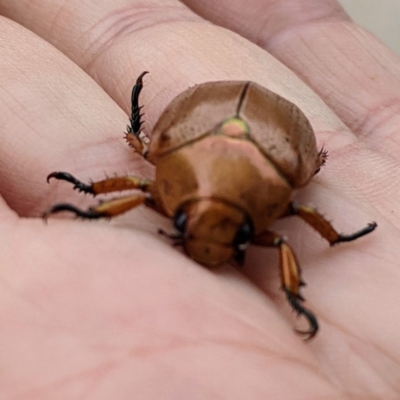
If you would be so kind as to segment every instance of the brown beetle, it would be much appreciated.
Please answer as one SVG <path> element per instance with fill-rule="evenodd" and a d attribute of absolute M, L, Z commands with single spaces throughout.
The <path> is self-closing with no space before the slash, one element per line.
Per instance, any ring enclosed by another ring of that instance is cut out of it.
<path fill-rule="evenodd" d="M 282 236 L 266 229 L 272 222 L 280 218 L 297 215 L 319 232 L 331 245 L 356 239 L 373 231 L 377 225 L 373 223 L 350 235 L 341 235 L 315 210 L 307 206 L 295 205 L 291 200 L 292 191 L 307 184 L 325 162 L 326 152 L 317 150 L 315 137 L 309 121 L 299 108 L 287 100 L 253 82 L 229 81 L 204 83 L 190 88 L 175 98 L 164 111 L 154 129 L 151 140 L 141 131 L 141 118 L 139 100 L 144 72 L 138 78 L 132 92 L 132 110 L 126 138 L 129 144 L 156 166 L 156 177 L 154 181 L 133 176 L 117 177 L 86 184 L 65 172 L 55 172 L 46 177 L 71 182 L 77 190 L 94 195 L 137 188 L 143 192 L 110 200 L 82 211 L 71 204 L 56 204 L 44 214 L 45 219 L 54 212 L 69 211 L 84 219 L 111 218 L 139 205 L 144 204 L 173 219 L 178 234 L 168 235 L 182 245 L 189 256 L 199 263 L 213 267 L 232 259 L 242 264 L 248 244 L 276 247 L 280 250 L 280 264 L 282 287 L 292 308 L 308 320 L 310 327 L 308 331 L 298 331 L 312 338 L 318 330 L 317 320 L 313 313 L 302 305 L 300 268 L 294 253 Z"/>

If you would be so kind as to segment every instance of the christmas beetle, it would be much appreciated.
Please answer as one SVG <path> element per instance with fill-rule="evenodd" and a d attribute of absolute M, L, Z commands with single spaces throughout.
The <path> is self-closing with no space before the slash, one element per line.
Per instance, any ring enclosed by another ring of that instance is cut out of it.
<path fill-rule="evenodd" d="M 94 195 L 138 188 L 138 193 L 105 201 L 86 210 L 82 210 L 70 204 L 56 204 L 45 212 L 44 217 L 66 210 L 86 219 L 110 218 L 143 204 L 171 218 L 178 233 L 169 236 L 180 244 L 191 258 L 203 265 L 213 267 L 233 259 L 242 264 L 248 244 L 278 248 L 280 253 L 280 265 L 282 288 L 292 308 L 308 320 L 309 330 L 299 332 L 311 338 L 318 332 L 318 322 L 313 313 L 304 306 L 300 290 L 303 283 L 298 262 L 292 249 L 283 237 L 267 229 L 274 220 L 289 216 L 298 216 L 315 229 L 332 245 L 357 239 L 373 231 L 377 225 L 373 223 L 350 235 L 339 234 L 323 216 L 308 206 L 294 204 L 291 200 L 293 190 L 306 185 L 325 163 L 327 153 L 323 150 L 318 151 L 313 130 L 306 116 L 296 105 L 254 82 L 238 81 L 224 81 L 204 83 L 190 88 L 176 97 L 167 107 L 158 120 L 150 139 L 143 133 L 139 101 L 139 96 L 143 86 L 144 71 L 138 78 L 132 90 L 132 109 L 126 139 L 133 148 L 156 166 L 156 180 L 144 179 L 134 176 L 115 177 L 87 184 L 83 183 L 67 172 L 53 172 L 47 177 L 71 182 L 77 190 Z"/>

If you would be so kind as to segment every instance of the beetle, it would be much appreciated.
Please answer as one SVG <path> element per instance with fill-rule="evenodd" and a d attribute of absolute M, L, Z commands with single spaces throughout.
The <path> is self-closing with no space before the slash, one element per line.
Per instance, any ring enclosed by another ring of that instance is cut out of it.
<path fill-rule="evenodd" d="M 130 124 L 127 128 L 126 139 L 129 145 L 157 167 L 155 181 L 134 176 L 115 177 L 87 184 L 66 172 L 52 172 L 47 178 L 48 183 L 53 178 L 73 183 L 75 190 L 94 195 L 126 190 L 137 189 L 141 192 L 105 201 L 84 211 L 70 204 L 62 203 L 52 206 L 43 215 L 45 219 L 52 214 L 67 210 L 84 219 L 111 218 L 143 204 L 171 218 L 177 233 L 167 235 L 183 247 L 188 256 L 199 263 L 212 268 L 230 260 L 243 264 L 246 250 L 249 244 L 279 248 L 282 288 L 291 307 L 308 321 L 309 329 L 298 332 L 310 340 L 320 328 L 313 312 L 304 306 L 300 288 L 304 285 L 298 261 L 292 249 L 282 236 L 267 229 L 274 220 L 290 216 L 298 216 L 317 231 L 332 245 L 357 239 L 373 231 L 377 225 L 373 222 L 349 235 L 339 234 L 323 216 L 311 207 L 295 204 L 291 199 L 293 190 L 305 186 L 324 164 L 328 154 L 323 148 L 318 152 L 315 136 L 309 120 L 296 105 L 256 83 L 248 81 L 222 81 L 203 83 L 190 88 L 179 95 L 167 106 L 154 128 L 151 139 L 142 131 L 142 117 L 139 96 L 143 86 L 144 71 L 137 79 L 132 91 Z"/>

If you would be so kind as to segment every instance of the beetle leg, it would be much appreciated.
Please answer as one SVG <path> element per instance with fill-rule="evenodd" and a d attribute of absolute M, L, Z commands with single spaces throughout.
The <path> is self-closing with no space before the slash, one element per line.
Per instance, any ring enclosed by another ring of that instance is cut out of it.
<path fill-rule="evenodd" d="M 314 175 L 318 173 L 320 170 L 322 166 L 324 166 L 328 157 L 328 151 L 322 145 L 322 147 L 318 154 L 318 158 L 316 168 L 314 174 Z"/>
<path fill-rule="evenodd" d="M 115 177 L 106 179 L 101 181 L 93 182 L 86 184 L 80 181 L 72 175 L 66 172 L 53 172 L 46 178 L 48 183 L 50 179 L 54 178 L 58 180 L 63 180 L 74 184 L 73 189 L 95 196 L 99 194 L 104 194 L 118 191 L 131 190 L 137 189 L 150 195 L 146 204 L 147 206 L 166 216 L 166 212 L 163 207 L 161 200 L 154 184 L 154 181 L 133 176 Z"/>
<path fill-rule="evenodd" d="M 141 154 L 145 157 L 146 155 L 149 141 L 150 141 L 148 137 L 141 129 L 143 122 L 141 118 L 144 114 L 140 113 L 142 107 L 139 106 L 139 96 L 141 91 L 143 87 L 143 76 L 149 72 L 145 71 L 137 78 L 135 85 L 133 87 L 131 97 L 131 108 L 130 125 L 127 126 L 127 132 L 125 137 L 129 145 L 134 148 L 137 152 Z"/>
<path fill-rule="evenodd" d="M 301 271 L 296 257 L 291 247 L 286 242 L 282 236 L 270 231 L 264 231 L 253 239 L 252 244 L 260 246 L 275 247 L 279 248 L 280 254 L 280 270 L 281 274 L 282 288 L 286 295 L 288 301 L 290 305 L 299 315 L 303 315 L 307 320 L 310 326 L 309 330 L 305 331 L 296 330 L 297 333 L 307 335 L 306 340 L 308 340 L 315 336 L 319 328 L 317 320 L 314 314 L 308 309 L 301 304 L 304 300 L 300 292 L 300 288 L 305 285 L 301 278 Z"/>
<path fill-rule="evenodd" d="M 119 191 L 127 190 L 138 189 L 144 192 L 149 192 L 154 182 L 152 180 L 140 178 L 135 176 L 112 177 L 101 181 L 93 182 L 86 184 L 80 181 L 72 175 L 66 172 L 53 172 L 47 176 L 47 181 L 49 184 L 50 179 L 54 178 L 58 180 L 63 180 L 74 184 L 73 189 L 88 194 L 96 195 Z"/>
<path fill-rule="evenodd" d="M 287 215 L 297 215 L 304 221 L 313 227 L 317 231 L 329 242 L 331 246 L 343 242 L 347 242 L 355 240 L 373 231 L 378 225 L 374 222 L 370 223 L 365 227 L 349 235 L 339 234 L 325 218 L 313 208 L 306 206 L 301 206 L 291 203 Z"/>
<path fill-rule="evenodd" d="M 78 218 L 89 219 L 112 218 L 151 200 L 142 194 L 137 195 L 132 195 L 101 202 L 96 206 L 90 207 L 86 210 L 82 210 L 68 203 L 60 203 L 51 207 L 42 215 L 45 220 L 52 214 L 66 211 L 74 213 Z"/>

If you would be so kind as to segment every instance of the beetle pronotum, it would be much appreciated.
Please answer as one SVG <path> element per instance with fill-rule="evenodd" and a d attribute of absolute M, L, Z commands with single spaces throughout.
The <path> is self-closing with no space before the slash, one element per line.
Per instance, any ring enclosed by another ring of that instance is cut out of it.
<path fill-rule="evenodd" d="M 273 221 L 289 216 L 298 216 L 320 233 L 331 245 L 356 239 L 373 231 L 377 225 L 373 223 L 350 235 L 339 234 L 316 210 L 306 206 L 294 204 L 291 200 L 293 190 L 306 185 L 325 162 L 326 152 L 317 150 L 314 132 L 304 113 L 294 104 L 254 82 L 230 81 L 204 83 L 191 88 L 176 97 L 163 112 L 153 131 L 151 140 L 142 132 L 139 96 L 143 86 L 144 71 L 138 78 L 132 90 L 132 109 L 126 139 L 133 148 L 156 166 L 156 179 L 152 180 L 131 176 L 116 177 L 88 184 L 83 183 L 67 172 L 53 172 L 47 177 L 71 182 L 77 190 L 95 195 L 125 190 L 137 189 L 141 192 L 103 202 L 86 210 L 81 210 L 70 204 L 56 204 L 45 212 L 44 217 L 63 211 L 69 211 L 84 219 L 110 218 L 143 204 L 173 219 L 178 234 L 168 235 L 181 244 L 192 259 L 206 266 L 213 267 L 232 259 L 242 264 L 247 246 L 251 244 L 279 248 L 282 287 L 292 308 L 308 320 L 310 326 L 308 331 L 297 331 L 311 338 L 318 332 L 318 322 L 313 313 L 302 304 L 304 300 L 300 293 L 303 283 L 298 262 L 292 249 L 282 236 L 267 229 Z"/>

